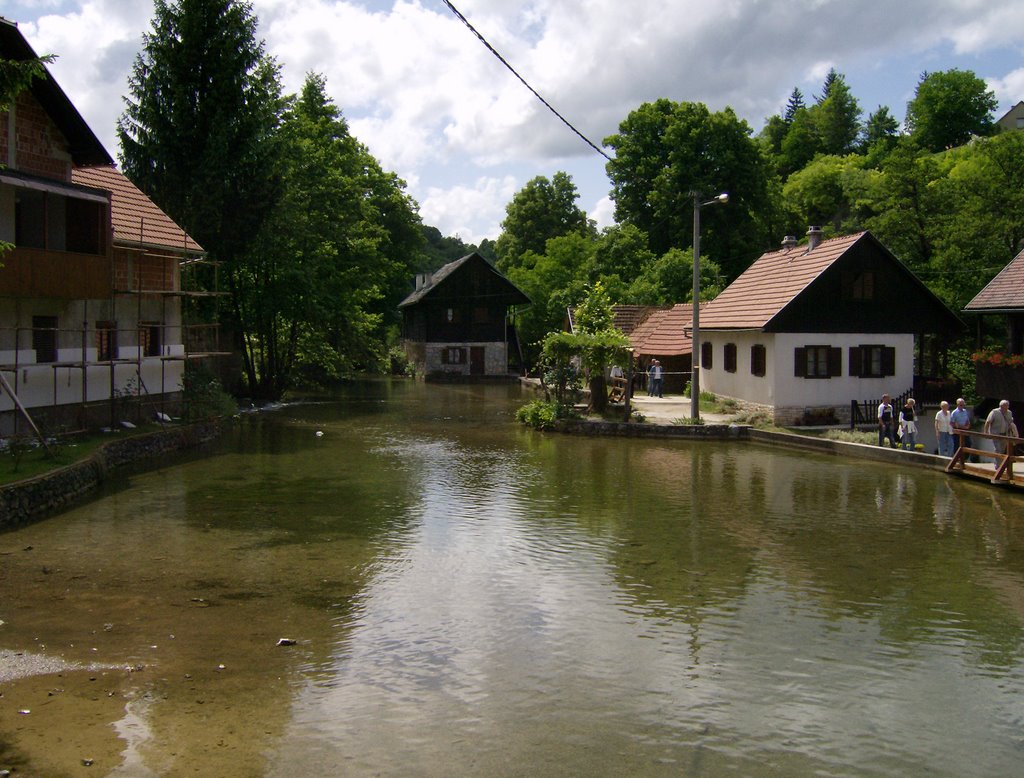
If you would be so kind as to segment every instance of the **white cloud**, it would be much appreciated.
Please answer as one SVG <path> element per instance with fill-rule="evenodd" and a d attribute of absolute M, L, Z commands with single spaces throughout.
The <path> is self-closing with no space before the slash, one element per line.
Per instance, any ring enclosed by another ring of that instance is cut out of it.
<path fill-rule="evenodd" d="M 477 243 L 485 238 L 495 239 L 499 233 L 495 227 L 505 217 L 505 207 L 520 186 L 515 176 L 477 178 L 471 186 L 457 185 L 447 189 L 429 187 L 420 203 L 420 213 L 425 223 L 436 226 L 443 234 L 460 237 L 466 243 Z M 489 225 L 489 229 L 481 229 L 480 224 Z"/>
<path fill-rule="evenodd" d="M 987 78 L 1002 99 L 1016 102 L 1024 93 L 1019 70 L 1018 32 L 1024 28 L 1024 0 L 907 0 L 882 6 L 868 0 L 794 0 L 785 4 L 745 0 L 630 0 L 460 0 L 457 6 L 518 72 L 576 127 L 599 146 L 640 103 L 662 97 L 706 102 L 714 111 L 730 105 L 755 128 L 781 107 L 795 85 L 811 100 L 830 66 L 842 72 L 866 111 L 885 103 L 900 117 L 922 69 L 970 68 Z M 592 218 L 610 213 L 602 160 L 543 106 L 442 3 L 422 0 L 253 0 L 267 49 L 280 62 L 286 90 L 297 91 L 309 70 L 325 75 L 328 90 L 358 136 L 384 164 L 407 180 L 427 222 L 479 237 L 495 235 L 507 202 L 491 202 L 511 178 L 524 181 L 571 167 L 583 202 L 594 204 Z M 152 18 L 152 5 L 131 0 L 67 0 L 18 5 L 23 30 L 37 50 L 61 55 L 52 72 L 113 154 L 115 118 L 120 115 L 128 70 Z"/>

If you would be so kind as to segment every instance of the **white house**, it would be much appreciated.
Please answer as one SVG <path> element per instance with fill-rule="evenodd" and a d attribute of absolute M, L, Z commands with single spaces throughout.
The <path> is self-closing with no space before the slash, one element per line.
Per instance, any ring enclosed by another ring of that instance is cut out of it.
<path fill-rule="evenodd" d="M 915 338 L 927 333 L 951 335 L 963 330 L 960 320 L 868 231 L 823 241 L 819 230 L 812 227 L 807 245 L 798 245 L 795 238 L 786 238 L 781 249 L 761 256 L 701 312 L 701 386 L 709 392 L 769 410 L 777 424 L 796 424 L 833 419 L 841 422 L 850 420 L 851 402 L 877 398 L 886 392 L 895 396 L 914 388 Z"/>

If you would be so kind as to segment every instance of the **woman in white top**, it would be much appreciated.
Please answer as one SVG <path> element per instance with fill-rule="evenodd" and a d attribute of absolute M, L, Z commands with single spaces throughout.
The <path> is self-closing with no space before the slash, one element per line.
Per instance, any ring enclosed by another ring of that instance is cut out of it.
<path fill-rule="evenodd" d="M 952 457 L 954 450 L 954 444 L 950 416 L 949 403 L 943 400 L 940 404 L 940 409 L 935 416 L 935 428 L 938 445 L 938 451 L 939 455 L 947 457 Z"/>

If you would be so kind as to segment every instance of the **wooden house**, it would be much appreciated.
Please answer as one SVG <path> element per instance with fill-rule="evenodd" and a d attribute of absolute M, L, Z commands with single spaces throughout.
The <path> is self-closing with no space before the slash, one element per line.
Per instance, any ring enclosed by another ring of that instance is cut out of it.
<path fill-rule="evenodd" d="M 203 249 L 115 168 L 113 160 L 48 71 L 15 99 L 0 122 L 0 241 L 13 245 L 0 262 L 0 435 L 26 431 L 29 417 L 50 431 L 81 428 L 156 411 L 173 412 L 181 395 L 186 350 L 181 309 L 181 263 L 200 259 Z M 16 25 L 0 18 L 0 56 L 16 61 L 36 56 Z"/>
<path fill-rule="evenodd" d="M 786 238 L 780 250 L 765 253 L 709 304 L 701 307 L 701 388 L 769 411 L 779 425 L 831 420 L 849 422 L 852 402 L 880 397 L 885 391 L 895 396 L 913 388 L 915 376 L 915 339 L 929 333 L 949 337 L 963 331 L 960 319 L 868 231 L 823 241 L 819 230 L 811 228 L 807 245 L 798 245 L 795 238 Z"/>
<path fill-rule="evenodd" d="M 1003 348 L 976 361 L 976 389 L 979 396 L 987 399 L 993 407 L 1001 398 L 1010 400 L 1016 416 L 1020 418 L 1024 417 L 1024 339 L 1024 250 L 1001 271 L 965 307 L 964 312 L 981 316 L 999 316 L 1004 318 L 1006 328 Z"/>
<path fill-rule="evenodd" d="M 417 275 L 414 291 L 399 304 L 403 315 L 402 334 L 404 349 L 417 374 L 429 378 L 506 378 L 516 373 L 510 371 L 510 361 L 521 364 L 518 340 L 510 313 L 514 306 L 529 304 L 529 298 L 480 255 L 473 253 L 445 265 L 433 273 Z"/>

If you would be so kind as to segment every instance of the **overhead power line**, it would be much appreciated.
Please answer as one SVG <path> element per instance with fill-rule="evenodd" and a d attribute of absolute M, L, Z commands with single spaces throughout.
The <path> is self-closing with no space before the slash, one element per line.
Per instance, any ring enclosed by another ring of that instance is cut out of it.
<path fill-rule="evenodd" d="M 588 138 L 561 114 L 524 79 L 511 65 L 485 38 L 449 0 L 441 0 L 504 66 L 550 111 L 580 138 L 594 150 L 610 161 L 613 160 L 607 153 Z"/>

